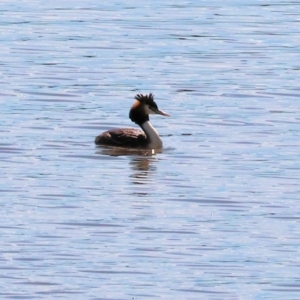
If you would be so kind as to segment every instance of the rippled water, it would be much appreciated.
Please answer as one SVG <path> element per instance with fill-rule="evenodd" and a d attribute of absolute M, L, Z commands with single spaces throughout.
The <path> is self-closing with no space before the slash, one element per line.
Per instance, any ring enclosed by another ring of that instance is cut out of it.
<path fill-rule="evenodd" d="M 1 205 L 0 292 L 1 299 L 299 299 L 300 285 L 299 265 L 300 225 L 299 187 L 300 105 L 299 71 L 300 67 L 300 14 L 298 1 L 202 1 L 154 1 L 147 3 L 132 1 L 103 2 L 78 0 L 70 2 L 54 1 L 25 1 L 2 1 L 0 23 L 1 27 L 0 68 L 1 78 L 0 177 Z M 133 126 L 127 116 L 135 93 L 153 92 L 161 109 L 171 114 L 172 118 L 153 116 L 152 121 L 162 136 L 165 148 L 162 153 L 150 156 L 145 153 L 124 153 L 94 147 L 94 137 L 102 131 L 112 128 Z"/>

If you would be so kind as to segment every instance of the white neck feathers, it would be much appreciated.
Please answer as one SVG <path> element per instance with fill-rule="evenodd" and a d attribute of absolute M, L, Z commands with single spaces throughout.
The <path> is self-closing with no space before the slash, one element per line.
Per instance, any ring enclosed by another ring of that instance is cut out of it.
<path fill-rule="evenodd" d="M 147 136 L 149 140 L 149 143 L 148 148 L 154 149 L 158 149 L 162 148 L 162 142 L 156 130 L 148 120 L 141 125 L 142 130 L 143 129 Z"/>

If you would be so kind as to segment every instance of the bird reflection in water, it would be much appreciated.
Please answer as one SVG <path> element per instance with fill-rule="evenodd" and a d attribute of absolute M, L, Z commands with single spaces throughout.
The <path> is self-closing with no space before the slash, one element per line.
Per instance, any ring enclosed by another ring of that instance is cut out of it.
<path fill-rule="evenodd" d="M 130 176 L 132 184 L 137 185 L 146 185 L 153 181 L 154 173 L 156 169 L 157 158 L 147 156 L 149 157 L 143 156 L 145 157 L 135 157 L 131 160 L 130 164 L 133 171 L 133 172 Z M 143 191 L 134 189 L 134 193 L 132 194 L 139 194 L 140 196 L 144 196 L 148 194 L 149 193 L 148 189 L 144 190 L 145 188 L 144 186 Z"/>
<path fill-rule="evenodd" d="M 130 156 L 130 165 L 133 172 L 130 176 L 132 184 L 137 185 L 142 185 L 147 184 L 152 181 L 153 178 L 149 178 L 149 174 L 151 176 L 156 169 L 157 157 L 156 159 L 155 155 L 164 151 L 161 149 L 134 149 L 115 147 L 111 147 L 107 146 L 102 148 L 96 152 L 98 154 L 112 156 Z M 134 194 L 143 194 L 145 195 L 149 193 L 142 193 L 135 190 Z"/>
<path fill-rule="evenodd" d="M 162 153 L 162 149 L 140 149 L 122 148 L 118 147 L 102 146 L 102 148 L 95 153 L 99 154 L 113 156 L 137 156 L 150 157 L 155 155 L 159 153 Z"/>

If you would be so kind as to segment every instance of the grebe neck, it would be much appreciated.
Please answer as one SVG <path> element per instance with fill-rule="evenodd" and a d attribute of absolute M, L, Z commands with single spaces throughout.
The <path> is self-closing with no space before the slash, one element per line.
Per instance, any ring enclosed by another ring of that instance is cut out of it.
<path fill-rule="evenodd" d="M 147 137 L 148 143 L 148 148 L 157 149 L 162 148 L 162 141 L 159 136 L 158 132 L 156 130 L 149 121 L 145 121 L 145 122 L 140 125 L 140 126 L 145 133 Z"/>

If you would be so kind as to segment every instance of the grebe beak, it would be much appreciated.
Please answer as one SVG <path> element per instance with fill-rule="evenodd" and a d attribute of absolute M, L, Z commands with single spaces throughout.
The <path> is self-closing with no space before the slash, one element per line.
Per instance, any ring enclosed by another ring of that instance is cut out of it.
<path fill-rule="evenodd" d="M 170 115 L 158 109 L 155 109 L 154 111 L 155 113 L 163 116 L 167 116 L 170 117 Z"/>

